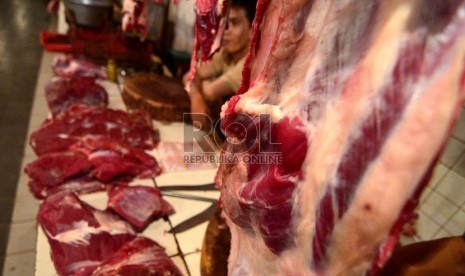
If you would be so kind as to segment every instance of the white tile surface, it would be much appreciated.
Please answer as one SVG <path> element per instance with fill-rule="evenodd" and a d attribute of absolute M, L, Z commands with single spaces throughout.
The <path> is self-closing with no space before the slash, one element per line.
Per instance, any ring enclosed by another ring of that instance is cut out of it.
<path fill-rule="evenodd" d="M 432 188 L 426 187 L 422 193 L 420 197 L 420 201 L 419 199 L 420 205 L 424 203 L 433 191 Z"/>
<path fill-rule="evenodd" d="M 437 239 L 444 238 L 452 236 L 452 234 L 448 231 L 445 229 L 440 229 L 433 237 L 433 239 Z"/>
<path fill-rule="evenodd" d="M 438 163 L 434 169 L 433 175 L 428 185 L 428 187 L 435 188 L 437 185 L 444 177 L 449 170 L 447 167 L 440 163 Z"/>
<path fill-rule="evenodd" d="M 442 181 L 437 185 L 436 190 L 443 195 L 443 196 L 451 201 L 458 206 L 459 206 L 465 202 L 465 178 L 453 171 L 450 171 Z"/>
<path fill-rule="evenodd" d="M 35 261 L 35 252 L 29 252 L 25 253 L 7 256 L 5 259 L 4 266 L 3 275 L 8 276 L 25 276 L 34 275 L 34 271 L 35 269 L 34 265 Z M 47 274 L 41 274 L 44 276 Z"/>
<path fill-rule="evenodd" d="M 35 263 L 35 276 L 50 275 L 55 275 L 55 269 L 52 261 L 50 255 L 50 248 L 46 237 L 42 229 L 39 226 L 38 231 L 37 240 L 36 244 L 37 252 Z"/>
<path fill-rule="evenodd" d="M 35 222 L 38 209 L 40 202 L 36 199 L 30 193 L 22 195 L 16 197 L 12 218 L 12 223 L 18 222 L 22 222 L 31 221 Z"/>
<path fill-rule="evenodd" d="M 454 166 L 452 170 L 461 175 L 465 177 L 465 153 L 461 155 L 461 156 Z"/>
<path fill-rule="evenodd" d="M 421 240 L 430 240 L 434 235 L 440 228 L 440 226 L 430 219 L 425 215 L 420 213 L 417 223 L 417 234 Z"/>
<path fill-rule="evenodd" d="M 445 229 L 452 235 L 462 235 L 465 231 L 465 211 L 461 210 L 458 211 L 458 212 L 454 214 L 451 220 L 445 225 Z"/>
<path fill-rule="evenodd" d="M 417 242 L 418 242 L 418 238 L 416 237 L 411 237 L 401 236 L 399 240 L 400 244 L 405 245 L 411 244 Z"/>
<path fill-rule="evenodd" d="M 432 219 L 439 225 L 444 224 L 453 214 L 456 210 L 458 208 L 448 201 L 441 195 L 437 193 L 433 192 L 425 201 L 420 207 L 420 212 L 426 214 Z"/>
<path fill-rule="evenodd" d="M 36 155 L 31 147 L 27 146 L 24 151 L 23 156 L 24 157 L 28 158 L 32 158 L 36 157 Z M 27 145 L 29 145 L 28 142 Z"/>
<path fill-rule="evenodd" d="M 185 257 L 185 259 L 189 267 L 189 270 L 191 274 L 191 276 L 199 276 L 201 275 L 200 270 L 200 260 L 201 256 L 200 252 L 199 252 L 195 254 L 191 254 Z"/>
<path fill-rule="evenodd" d="M 46 116 L 42 115 L 34 115 L 30 117 L 29 126 L 28 139 L 29 139 L 30 135 L 31 134 L 35 131 L 38 130 L 45 120 L 46 118 Z"/>
<path fill-rule="evenodd" d="M 183 274 L 184 275 L 188 275 L 186 268 L 186 266 L 181 257 L 173 257 L 171 258 L 174 263 L 180 270 Z"/>
<path fill-rule="evenodd" d="M 451 137 L 441 157 L 440 161 L 446 166 L 450 168 L 452 167 L 461 155 L 465 150 L 465 144 L 459 140 L 453 137 Z"/>
<path fill-rule="evenodd" d="M 16 196 L 20 196 L 30 194 L 30 192 L 28 186 L 28 177 L 25 173 L 21 172 L 17 185 Z"/>
<path fill-rule="evenodd" d="M 12 254 L 21 253 L 29 251 L 35 251 L 36 247 L 35 248 L 37 235 L 36 226 L 36 222 L 26 222 L 24 223 L 14 223 L 10 225 L 10 231 L 8 243 L 7 248 L 7 255 Z"/>
<path fill-rule="evenodd" d="M 167 232 L 170 228 L 168 223 L 162 220 L 157 221 L 152 223 L 142 234 L 142 235 L 151 239 L 155 241 L 159 244 L 165 248 L 167 255 L 172 256 L 178 253 L 177 246 L 175 240 L 173 236 Z"/>

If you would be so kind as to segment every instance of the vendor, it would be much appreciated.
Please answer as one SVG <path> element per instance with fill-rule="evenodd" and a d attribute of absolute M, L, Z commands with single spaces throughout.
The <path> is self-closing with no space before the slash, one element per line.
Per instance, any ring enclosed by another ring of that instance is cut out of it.
<path fill-rule="evenodd" d="M 235 94 L 241 83 L 242 79 L 242 70 L 249 47 L 251 31 L 251 26 L 255 13 L 256 1 L 248 0 L 232 0 L 229 16 L 228 26 L 224 33 L 222 49 L 213 57 L 212 61 L 201 65 L 196 71 L 196 75 L 192 84 L 190 93 L 192 118 L 194 125 L 206 131 L 210 131 L 219 120 L 221 107 L 231 96 Z M 208 115 L 196 115 L 196 113 Z"/>
<path fill-rule="evenodd" d="M 405 246 L 400 247 L 394 250 L 391 257 L 380 274 L 382 276 L 389 276 L 393 275 L 400 276 L 422 276 L 457 275 L 465 275 L 465 232 L 462 237 L 458 236 L 444 238 L 430 241 L 426 241 L 415 243 Z"/>

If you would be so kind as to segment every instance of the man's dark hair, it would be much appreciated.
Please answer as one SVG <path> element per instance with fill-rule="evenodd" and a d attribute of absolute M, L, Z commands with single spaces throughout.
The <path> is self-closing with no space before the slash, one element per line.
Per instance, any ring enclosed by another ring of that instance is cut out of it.
<path fill-rule="evenodd" d="M 247 18 L 249 21 L 251 25 L 253 21 L 255 16 L 257 0 L 231 0 L 231 8 L 241 9 L 245 9 Z"/>

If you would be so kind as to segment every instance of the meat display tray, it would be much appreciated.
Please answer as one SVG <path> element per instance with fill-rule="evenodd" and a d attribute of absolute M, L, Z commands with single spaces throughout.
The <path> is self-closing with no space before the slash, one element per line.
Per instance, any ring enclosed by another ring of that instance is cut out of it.
<path fill-rule="evenodd" d="M 209 219 L 198 221 L 177 234 L 168 233 L 170 230 L 186 221 L 210 208 L 215 204 L 220 192 L 211 190 L 211 188 L 203 190 L 195 188 L 193 189 L 174 189 L 168 192 L 171 196 L 163 197 L 175 208 L 176 213 L 170 216 L 168 221 L 160 220 L 154 222 L 141 234 L 157 242 L 165 248 L 168 254 L 185 275 L 196 276 L 200 274 L 201 251 L 203 239 Z M 165 173 L 154 179 L 137 180 L 130 184 L 164 187 L 175 186 L 189 187 L 202 186 L 213 182 L 216 173 L 216 169 L 204 170 Z M 38 232 L 35 276 L 48 275 L 57 275 L 50 256 L 50 248 L 46 236 L 39 227 Z M 181 123 L 164 124 L 154 121 L 154 125 L 160 130 L 161 141 L 184 142 L 183 132 L 185 126 Z M 109 107 L 115 109 L 124 109 L 125 107 L 116 84 L 107 81 L 99 82 L 109 93 Z M 99 209 L 105 209 L 108 197 L 104 191 L 80 196 L 82 200 Z"/>

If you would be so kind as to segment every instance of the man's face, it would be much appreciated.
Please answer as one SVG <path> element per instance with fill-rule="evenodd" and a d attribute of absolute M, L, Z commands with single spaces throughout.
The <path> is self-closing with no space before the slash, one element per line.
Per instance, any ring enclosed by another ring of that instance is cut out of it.
<path fill-rule="evenodd" d="M 251 29 L 251 25 L 246 15 L 246 11 L 241 8 L 231 8 L 229 16 L 229 21 L 227 30 L 225 32 L 223 40 L 223 47 L 228 54 L 234 54 L 243 51 L 244 49 L 248 49 L 249 43 L 249 38 Z"/>

